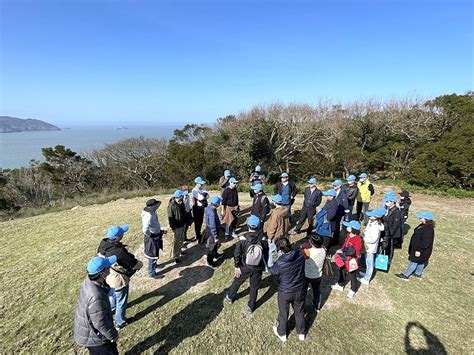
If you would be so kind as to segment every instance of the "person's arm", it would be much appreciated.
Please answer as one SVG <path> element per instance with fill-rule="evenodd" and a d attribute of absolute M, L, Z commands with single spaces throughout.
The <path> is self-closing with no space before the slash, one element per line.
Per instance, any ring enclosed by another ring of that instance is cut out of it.
<path fill-rule="evenodd" d="M 260 215 L 259 217 L 262 224 L 265 220 L 267 213 L 269 202 L 268 198 L 265 195 L 264 197 L 260 199 L 261 203 Z"/>
<path fill-rule="evenodd" d="M 337 212 L 337 203 L 331 203 L 330 205 L 326 204 L 324 208 L 326 208 L 327 214 L 327 219 L 328 221 L 332 221 L 336 216 Z M 333 201 L 335 201 L 334 199 Z"/>
<path fill-rule="evenodd" d="M 171 229 L 175 229 L 177 227 L 177 223 L 175 218 L 173 209 L 170 204 L 170 206 L 168 206 L 168 219 L 169 225 Z"/>
<path fill-rule="evenodd" d="M 420 251 L 423 251 L 430 248 L 432 246 L 434 238 L 434 230 L 432 229 L 428 229 L 428 227 L 425 227 L 425 230 L 422 232 L 419 244 Z"/>
<path fill-rule="evenodd" d="M 268 222 L 267 229 L 267 236 L 269 240 L 273 240 L 274 237 L 278 228 L 278 225 L 275 220 L 274 214 L 272 213 Z"/>
<path fill-rule="evenodd" d="M 151 214 L 149 213 L 143 213 L 142 218 L 142 231 L 145 235 L 150 236 L 151 232 L 150 232 Z"/>
<path fill-rule="evenodd" d="M 269 268 L 270 273 L 274 276 L 278 278 L 280 276 L 280 272 L 278 260 L 273 264 L 273 266 Z"/>
<path fill-rule="evenodd" d="M 298 192 L 298 188 L 294 182 L 292 180 L 291 184 L 292 190 L 291 195 L 292 199 L 295 199 L 295 195 L 296 196 Z"/>
<path fill-rule="evenodd" d="M 389 232 L 391 236 L 394 236 L 397 231 L 400 227 L 401 217 L 400 211 L 399 210 L 395 210 L 392 215 L 392 218 L 390 219 L 389 228 Z"/>
<path fill-rule="evenodd" d="M 317 207 L 321 204 L 322 200 L 322 193 L 318 190 L 316 191 L 317 195 L 315 202 L 316 207 Z"/>
<path fill-rule="evenodd" d="M 374 186 L 371 184 L 368 185 L 368 189 L 370 192 L 372 197 L 375 193 Z"/>
<path fill-rule="evenodd" d="M 243 250 L 243 246 L 244 242 L 243 241 L 239 241 L 236 245 L 234 252 L 234 266 L 235 268 L 239 268 L 243 266 L 242 264 Z"/>
<path fill-rule="evenodd" d="M 88 305 L 88 310 L 89 318 L 94 328 L 102 335 L 110 341 L 116 340 L 118 336 L 118 333 L 110 317 L 106 316 L 108 315 L 109 307 L 105 303 L 99 300 L 95 300 Z"/>

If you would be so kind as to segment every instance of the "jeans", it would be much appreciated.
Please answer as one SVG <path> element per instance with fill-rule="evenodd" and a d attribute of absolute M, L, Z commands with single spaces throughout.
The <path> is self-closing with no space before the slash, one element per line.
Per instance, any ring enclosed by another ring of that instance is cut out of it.
<path fill-rule="evenodd" d="M 366 270 L 364 278 L 367 282 L 370 282 L 373 272 L 374 268 L 374 259 L 375 255 L 376 254 L 367 252 L 366 255 Z"/>
<path fill-rule="evenodd" d="M 273 254 L 274 254 L 276 250 L 276 246 L 274 242 L 270 242 L 269 245 L 269 253 L 267 265 L 268 267 L 272 267 L 273 265 Z"/>
<path fill-rule="evenodd" d="M 304 306 L 305 306 L 306 289 L 305 289 L 298 292 L 286 293 L 278 291 L 278 304 L 279 310 L 277 326 L 277 331 L 280 336 L 285 336 L 287 333 L 287 325 L 290 305 L 293 307 L 295 320 L 295 327 L 298 334 L 305 334 Z"/>
<path fill-rule="evenodd" d="M 313 300 L 312 302 L 315 309 L 319 310 L 320 308 L 320 288 L 322 277 L 321 277 L 313 279 L 309 278 L 305 278 L 305 290 L 307 290 L 310 284 L 313 292 Z"/>
<path fill-rule="evenodd" d="M 413 262 L 411 261 L 408 266 L 404 273 L 403 273 L 406 277 L 410 277 L 413 272 L 414 272 L 416 276 L 421 276 L 425 266 L 425 263 L 419 263 Z"/>
<path fill-rule="evenodd" d="M 148 274 L 150 277 L 154 277 L 156 275 L 156 271 L 157 259 L 148 259 Z"/>
<path fill-rule="evenodd" d="M 118 355 L 119 353 L 117 349 L 117 343 L 113 342 L 114 343 L 111 342 L 97 346 L 92 347 L 88 347 L 89 353 L 92 355 Z"/>
<path fill-rule="evenodd" d="M 225 227 L 225 235 L 226 237 L 230 237 L 233 236 L 234 230 L 235 227 L 234 227 L 233 223 L 229 224 L 226 224 Z"/>
<path fill-rule="evenodd" d="M 308 227 L 307 232 L 311 233 L 313 229 L 313 219 L 316 212 L 316 208 L 312 208 L 303 206 L 303 207 L 300 212 L 300 216 L 297 224 L 294 231 L 298 232 L 300 231 L 306 219 L 308 220 Z"/>
<path fill-rule="evenodd" d="M 118 291 L 113 289 L 109 292 L 109 299 L 112 309 L 116 308 L 115 309 L 115 321 L 116 325 L 123 325 L 126 320 L 126 316 L 125 316 L 127 305 L 129 289 L 128 285 Z"/>
<path fill-rule="evenodd" d="M 249 284 L 249 297 L 248 306 L 252 311 L 255 309 L 255 305 L 258 294 L 258 289 L 260 285 L 262 277 L 262 270 L 251 269 L 247 267 L 241 267 L 241 276 L 237 278 L 234 278 L 233 282 L 229 289 L 227 295 L 233 301 L 240 287 L 245 281 L 248 278 L 250 278 Z"/>

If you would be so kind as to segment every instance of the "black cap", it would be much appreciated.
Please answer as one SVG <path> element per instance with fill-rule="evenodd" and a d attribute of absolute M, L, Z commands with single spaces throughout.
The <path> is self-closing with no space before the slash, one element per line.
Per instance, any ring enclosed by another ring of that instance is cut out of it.
<path fill-rule="evenodd" d="M 161 203 L 161 202 L 155 199 L 150 199 L 146 201 L 146 205 L 147 207 L 151 207 L 156 205 L 160 203 Z"/>

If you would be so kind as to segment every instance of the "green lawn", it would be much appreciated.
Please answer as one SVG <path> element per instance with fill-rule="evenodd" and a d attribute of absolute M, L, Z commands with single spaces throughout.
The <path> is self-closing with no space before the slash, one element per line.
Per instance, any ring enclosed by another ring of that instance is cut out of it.
<path fill-rule="evenodd" d="M 415 194 L 409 223 L 412 229 L 417 223 L 413 213 L 421 208 L 435 211 L 437 221 L 434 253 L 422 280 L 400 281 L 393 274 L 403 270 L 407 263 L 406 242 L 403 250 L 397 250 L 392 268 L 388 274 L 379 272 L 370 287 L 361 286 L 354 299 L 349 300 L 344 293 L 330 292 L 329 280 L 324 281 L 324 295 L 327 299 L 319 316 L 309 311 L 307 318 L 309 329 L 306 343 L 299 342 L 293 329 L 286 344 L 282 344 L 271 332 L 277 313 L 276 295 L 273 281 L 266 273 L 259 294 L 258 308 L 252 316 L 246 315 L 247 285 L 242 288 L 239 299 L 231 306 L 223 303 L 224 292 L 233 278 L 232 243 L 223 244 L 227 259 L 215 271 L 206 267 L 201 246 L 190 246 L 189 255 L 179 267 L 169 262 L 164 269 L 165 277 L 161 280 L 147 280 L 143 269 L 132 280 L 128 316 L 135 316 L 137 321 L 120 331 L 119 348 L 121 353 L 153 352 L 200 353 L 322 353 L 400 353 L 426 349 L 431 353 L 473 353 L 473 295 L 472 270 L 474 251 L 469 222 L 474 220 L 473 199 L 452 199 Z M 76 352 L 83 351 L 74 344 L 72 330 L 79 287 L 85 276 L 85 264 L 95 253 L 99 242 L 109 225 L 128 223 L 132 228 L 123 240 L 143 261 L 140 212 L 146 198 L 137 198 L 92 206 L 0 223 L 0 240 L 4 251 L 0 266 L 2 285 L 0 308 L 2 323 L 0 353 L 24 352 L 29 353 Z M 160 196 L 164 202 L 159 212 L 161 223 L 166 224 L 165 214 L 168 197 Z M 248 193 L 240 193 L 243 207 L 249 207 Z M 301 203 L 300 197 L 295 205 L 298 210 Z M 169 252 L 165 245 L 164 261 Z"/>

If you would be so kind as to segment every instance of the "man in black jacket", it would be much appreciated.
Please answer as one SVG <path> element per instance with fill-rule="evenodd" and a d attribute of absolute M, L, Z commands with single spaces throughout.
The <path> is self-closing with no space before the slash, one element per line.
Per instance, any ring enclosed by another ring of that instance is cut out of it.
<path fill-rule="evenodd" d="M 229 186 L 225 188 L 222 194 L 222 216 L 223 214 L 222 222 L 225 226 L 225 235 L 226 239 L 235 238 L 239 236 L 234 232 L 238 221 L 239 203 L 239 199 L 237 187 L 238 181 L 233 177 L 229 179 Z"/>
<path fill-rule="evenodd" d="M 356 202 L 356 200 L 359 190 L 355 182 L 356 178 L 354 175 L 350 175 L 347 179 L 347 183 L 344 187 L 348 202 L 348 208 L 349 212 L 346 216 L 346 220 L 348 221 L 352 220 L 353 209 Z"/>
<path fill-rule="evenodd" d="M 254 193 L 253 201 L 251 209 L 251 215 L 258 216 L 260 223 L 257 229 L 259 232 L 263 230 L 263 226 L 267 216 L 271 209 L 269 200 L 266 195 L 263 191 L 263 185 L 259 183 L 251 187 Z"/>
<path fill-rule="evenodd" d="M 262 241 L 257 230 L 260 223 L 259 217 L 252 215 L 248 218 L 247 224 L 250 232 L 244 237 L 240 237 L 235 249 L 234 254 L 235 278 L 225 297 L 228 304 L 232 304 L 235 297 L 240 287 L 247 278 L 250 278 L 250 287 L 248 307 L 248 313 L 252 314 L 255 309 L 255 303 L 257 298 L 259 285 L 260 285 L 263 271 L 265 267 L 265 262 L 268 258 L 268 245 L 266 241 Z"/>
<path fill-rule="evenodd" d="M 402 235 L 402 223 L 401 213 L 396 204 L 398 202 L 395 196 L 391 195 L 384 198 L 383 203 L 384 201 L 387 211 L 385 217 L 383 218 L 384 228 L 381 239 L 381 249 L 385 251 L 388 256 L 389 254 L 389 260 L 391 261 L 393 257 L 394 249 L 394 244 L 399 243 L 401 239 Z"/>
<path fill-rule="evenodd" d="M 280 175 L 281 180 L 274 185 L 274 194 L 282 196 L 282 205 L 288 208 L 290 221 L 291 219 L 291 207 L 295 201 L 295 197 L 298 192 L 297 186 L 294 182 L 289 180 L 289 175 L 285 172 Z"/>
<path fill-rule="evenodd" d="M 182 250 L 184 241 L 187 222 L 186 211 L 183 201 L 184 197 L 184 193 L 180 190 L 176 190 L 172 197 L 169 201 L 168 209 L 167 209 L 169 225 L 173 231 L 174 235 L 174 239 L 173 248 L 170 255 L 174 258 L 176 264 L 180 262 L 179 256 L 186 254 Z"/>
<path fill-rule="evenodd" d="M 309 186 L 305 188 L 304 195 L 304 200 L 302 210 L 301 209 L 299 220 L 295 228 L 294 233 L 299 234 L 304 223 L 307 218 L 308 221 L 308 233 L 311 233 L 313 226 L 313 220 L 316 213 L 316 209 L 321 203 L 322 198 L 322 194 L 320 190 L 316 186 L 317 182 L 317 178 L 312 178 L 308 180 Z"/>
<path fill-rule="evenodd" d="M 106 238 L 101 241 L 98 248 L 98 253 L 102 256 L 106 257 L 115 256 L 117 259 L 117 263 L 113 265 L 110 274 L 107 279 L 107 282 L 113 289 L 109 297 L 112 309 L 115 309 L 115 324 L 118 329 L 122 328 L 133 321 L 126 317 L 126 313 L 129 291 L 129 281 L 131 276 L 142 267 L 142 263 L 136 259 L 134 255 L 127 250 L 127 246 L 121 242 L 124 234 L 129 230 L 128 224 L 121 226 L 113 226 L 108 229 Z"/>
<path fill-rule="evenodd" d="M 287 238 L 282 238 L 277 240 L 276 245 L 278 251 L 282 254 L 269 270 L 278 282 L 278 301 L 279 311 L 277 325 L 273 326 L 274 333 L 281 341 L 286 342 L 287 338 L 287 327 L 289 308 L 292 305 L 294 312 L 297 334 L 300 341 L 305 341 L 305 329 L 304 312 L 306 292 L 305 283 L 305 274 L 304 270 L 305 264 L 305 260 L 303 254 L 299 251 L 292 250 L 290 242 Z"/>
<path fill-rule="evenodd" d="M 331 183 L 331 184 L 336 192 L 336 196 L 335 201 L 336 199 L 338 205 L 337 214 L 335 222 L 335 231 L 333 237 L 331 241 L 331 245 L 339 245 L 340 229 L 341 222 L 344 217 L 349 213 L 349 205 L 345 189 L 342 188 L 342 181 L 338 179 Z"/>

